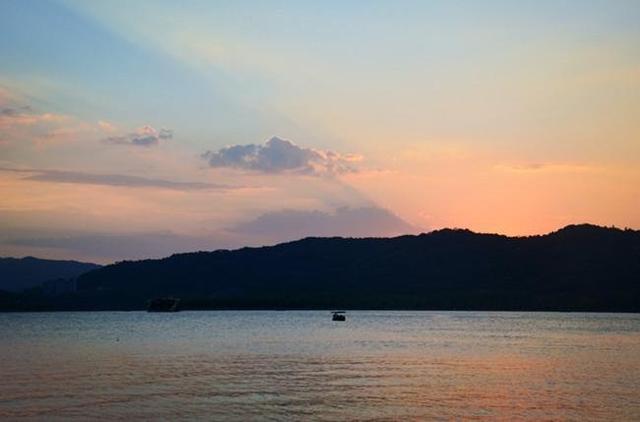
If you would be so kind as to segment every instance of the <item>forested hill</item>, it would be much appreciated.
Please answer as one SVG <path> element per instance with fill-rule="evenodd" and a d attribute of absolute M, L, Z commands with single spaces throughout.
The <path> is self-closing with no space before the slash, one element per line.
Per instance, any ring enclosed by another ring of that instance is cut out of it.
<path fill-rule="evenodd" d="M 48 303 L 54 308 L 93 309 L 141 309 L 149 298 L 161 296 L 179 296 L 185 309 L 267 309 L 312 308 L 527 310 L 640 311 L 640 232 L 587 225 L 574 225 L 546 235 L 529 237 L 511 237 L 446 229 L 416 236 L 356 239 L 334 238 L 310 238 L 269 247 L 180 254 L 163 259 L 116 263 L 84 274 L 78 278 L 76 293 Z"/>
<path fill-rule="evenodd" d="M 64 278 L 73 278 L 83 273 L 101 267 L 96 264 L 73 261 L 41 259 L 32 257 L 25 257 L 23 258 L 0 258 L 0 290 L 11 291 L 19 291 L 37 286 L 46 281 Z"/>

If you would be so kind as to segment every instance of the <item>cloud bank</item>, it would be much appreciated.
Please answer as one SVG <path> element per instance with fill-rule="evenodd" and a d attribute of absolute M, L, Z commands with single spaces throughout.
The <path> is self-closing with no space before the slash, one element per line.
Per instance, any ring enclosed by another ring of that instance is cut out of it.
<path fill-rule="evenodd" d="M 331 151 L 326 151 L 302 147 L 290 141 L 275 137 L 273 137 L 263 144 L 234 145 L 225 147 L 217 151 L 208 151 L 202 154 L 202 158 L 206 159 L 211 167 L 218 168 L 230 168 L 268 173 L 281 173 L 286 172 L 313 175 L 335 175 L 357 171 L 355 163 L 360 160 L 360 156 L 350 155 L 344 155 Z"/>
<path fill-rule="evenodd" d="M 0 231 L 0 253 L 9 256 L 22 256 L 26 253 L 34 255 L 60 259 L 77 259 L 105 263 L 127 259 L 161 258 L 176 253 L 204 250 L 231 249 L 246 246 L 256 246 L 300 239 L 308 236 L 377 237 L 393 236 L 410 233 L 416 233 L 420 230 L 384 209 L 372 206 L 359 208 L 340 208 L 333 212 L 292 210 L 270 212 L 226 230 L 220 230 L 194 235 L 181 234 L 169 231 L 109 233 L 68 231 L 57 229 L 43 233 L 39 231 L 18 229 Z"/>
<path fill-rule="evenodd" d="M 386 237 L 419 232 L 419 229 L 406 222 L 389 211 L 378 207 L 370 206 L 357 208 L 342 207 L 333 212 L 294 210 L 285 210 L 266 213 L 251 221 L 237 225 L 231 230 L 235 233 L 258 237 L 265 240 L 274 241 L 282 241 L 293 240 L 311 236 L 325 237 L 330 236 L 355 237 Z"/>
<path fill-rule="evenodd" d="M 23 106 L 21 107 L 5 107 L 1 109 L 0 110 L 0 116 L 13 117 L 20 116 L 18 115 L 25 114 L 33 112 L 30 106 Z"/>
<path fill-rule="evenodd" d="M 117 174 L 98 174 L 72 171 L 50 170 L 35 170 L 4 168 L 0 168 L 0 171 L 5 171 L 17 173 L 32 173 L 23 179 L 45 182 L 96 185 L 122 187 L 146 187 L 179 190 L 199 190 L 222 189 L 232 189 L 231 186 L 199 182 L 186 182 Z"/>
<path fill-rule="evenodd" d="M 15 127 L 33 126 L 43 124 L 53 124 L 62 122 L 70 119 L 66 116 L 52 113 L 43 113 L 41 114 L 35 113 L 31 106 L 7 106 L 0 108 L 0 130 Z"/>
<path fill-rule="evenodd" d="M 120 136 L 114 136 L 103 139 L 102 142 L 107 144 L 139 146 L 144 147 L 151 147 L 159 144 L 161 140 L 167 140 L 173 138 L 173 132 L 168 129 L 159 129 L 159 130 L 147 125 L 136 130 L 135 132 Z"/>
<path fill-rule="evenodd" d="M 204 250 L 217 250 L 230 244 L 215 238 L 183 235 L 167 231 L 165 232 L 121 233 L 108 234 L 104 233 L 56 233 L 49 236 L 24 236 L 5 239 L 0 239 L 0 250 L 4 249 L 9 250 L 13 247 L 26 248 L 38 251 L 57 251 L 52 256 L 58 258 L 70 258 L 103 263 L 108 263 L 121 260 L 129 260 L 155 258 L 162 258 L 177 253 Z M 240 246 L 230 243 L 236 247 Z"/>

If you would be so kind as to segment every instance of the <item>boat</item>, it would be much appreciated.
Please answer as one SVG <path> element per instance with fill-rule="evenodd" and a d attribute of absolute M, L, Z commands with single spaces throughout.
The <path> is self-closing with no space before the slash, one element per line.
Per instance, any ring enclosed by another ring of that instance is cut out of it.
<path fill-rule="evenodd" d="M 333 311 L 332 314 L 332 321 L 346 321 L 346 318 L 345 311 Z"/>
<path fill-rule="evenodd" d="M 179 307 L 180 299 L 171 297 L 163 297 L 159 298 L 154 298 L 148 302 L 147 311 L 150 312 L 175 312 L 179 311 Z"/>

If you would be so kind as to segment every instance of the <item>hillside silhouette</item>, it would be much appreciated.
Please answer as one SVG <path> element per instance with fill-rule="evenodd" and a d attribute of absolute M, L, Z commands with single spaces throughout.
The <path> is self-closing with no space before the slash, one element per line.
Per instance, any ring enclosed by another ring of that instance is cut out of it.
<path fill-rule="evenodd" d="M 389 238 L 309 238 L 269 247 L 180 254 L 157 260 L 127 261 L 103 267 L 78 276 L 76 293 L 49 297 L 36 291 L 22 296 L 0 299 L 3 309 L 142 309 L 149 298 L 164 296 L 180 297 L 185 309 L 412 309 L 493 310 L 615 311 L 640 312 L 640 231 L 585 225 L 572 225 L 546 235 L 521 237 L 474 233 L 468 230 L 446 229 L 420 235 Z"/>
<path fill-rule="evenodd" d="M 31 257 L 26 257 L 22 258 L 0 258 L 0 290 L 11 291 L 16 292 L 35 287 L 47 281 L 64 278 L 62 279 L 74 278 L 81 274 L 100 267 L 101 266 L 96 264 L 64 260 L 54 260 L 42 259 Z"/>

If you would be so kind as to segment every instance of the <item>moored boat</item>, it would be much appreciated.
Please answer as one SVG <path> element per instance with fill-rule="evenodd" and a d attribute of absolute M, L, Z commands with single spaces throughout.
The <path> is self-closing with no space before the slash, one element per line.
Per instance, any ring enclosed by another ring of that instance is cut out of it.
<path fill-rule="evenodd" d="M 333 311 L 332 314 L 332 321 L 346 321 L 346 318 L 345 311 Z"/>
<path fill-rule="evenodd" d="M 147 311 L 150 312 L 175 312 L 179 311 L 179 307 L 180 299 L 171 297 L 164 297 L 160 298 L 154 298 L 148 302 Z"/>

